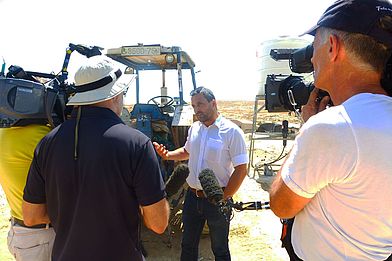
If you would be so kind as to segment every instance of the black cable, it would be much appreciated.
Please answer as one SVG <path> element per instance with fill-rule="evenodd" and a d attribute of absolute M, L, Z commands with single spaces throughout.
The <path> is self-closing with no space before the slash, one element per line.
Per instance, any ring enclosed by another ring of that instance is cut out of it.
<path fill-rule="evenodd" d="M 288 126 L 288 122 L 287 120 L 283 120 L 282 125 L 282 130 L 283 144 L 283 148 L 279 156 L 274 160 L 270 162 L 266 163 L 263 164 L 266 165 L 270 165 L 282 159 L 287 156 L 288 153 L 287 153 L 283 155 L 285 149 L 287 145 L 288 131 L 289 131 Z"/>
<path fill-rule="evenodd" d="M 283 155 L 286 145 L 284 145 L 282 150 L 279 156 L 274 160 L 270 162 L 266 163 L 263 164 L 265 165 L 269 165 L 274 163 L 282 159 L 286 156 L 287 156 L 288 153 L 287 153 L 284 155 Z"/>

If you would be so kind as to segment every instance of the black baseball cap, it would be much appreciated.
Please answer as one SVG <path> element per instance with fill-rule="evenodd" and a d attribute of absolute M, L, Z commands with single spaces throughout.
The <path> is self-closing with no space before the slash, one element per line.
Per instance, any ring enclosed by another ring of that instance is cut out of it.
<path fill-rule="evenodd" d="M 385 16 L 392 16 L 392 4 L 386 0 L 338 0 L 325 11 L 315 26 L 308 30 L 304 34 L 316 35 L 316 30 L 320 27 L 325 27 L 353 33 L 358 33 L 370 36 L 379 42 L 385 44 L 390 47 L 392 47 L 392 32 L 380 27 L 379 19 Z"/>

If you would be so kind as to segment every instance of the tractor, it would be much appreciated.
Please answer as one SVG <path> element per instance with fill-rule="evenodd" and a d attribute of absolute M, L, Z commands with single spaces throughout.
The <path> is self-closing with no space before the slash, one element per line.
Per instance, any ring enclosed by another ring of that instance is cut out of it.
<path fill-rule="evenodd" d="M 136 74 L 135 103 L 129 113 L 126 106 L 123 111 L 123 121 L 142 132 L 154 141 L 165 145 L 167 149 L 173 150 L 184 145 L 186 140 L 189 128 L 195 120 L 193 109 L 189 104 L 184 101 L 184 90 L 190 91 L 196 89 L 195 64 L 188 54 L 179 47 L 175 46 L 171 47 L 167 47 L 157 44 L 152 45 L 136 44 L 138 45 L 125 46 L 107 49 L 106 55 L 116 61 L 126 66 L 126 73 L 131 73 Z M 184 165 L 179 162 L 167 161 L 160 161 L 162 175 L 166 184 L 168 199 L 171 209 L 167 233 L 166 244 L 171 248 L 171 242 L 172 228 L 181 226 L 181 211 L 186 190 L 188 186 L 185 181 L 184 172 Z M 161 72 L 160 83 L 145 83 L 148 87 L 141 87 L 141 83 L 145 79 L 151 79 L 150 75 L 157 72 Z M 176 96 L 168 96 L 167 80 L 170 75 L 172 84 L 176 83 L 177 87 Z M 160 95 L 154 95 L 146 101 L 142 102 L 140 97 L 141 91 L 151 92 L 154 85 L 157 87 L 152 91 Z M 169 187 L 175 189 L 176 193 L 169 193 Z M 187 78 L 187 84 L 184 83 Z"/>

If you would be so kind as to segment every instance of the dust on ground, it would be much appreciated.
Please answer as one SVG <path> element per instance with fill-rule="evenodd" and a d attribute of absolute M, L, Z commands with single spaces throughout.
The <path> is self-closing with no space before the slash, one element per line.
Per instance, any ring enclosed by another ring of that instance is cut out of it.
<path fill-rule="evenodd" d="M 289 260 L 285 250 L 281 248 L 280 236 L 281 226 L 279 219 L 269 210 L 247 210 L 239 212 L 234 212 L 234 217 L 231 222 L 229 241 L 232 260 L 241 260 L 245 261 L 262 260 L 272 260 L 280 261 Z M 146 260 L 166 261 L 175 260 L 179 260 L 181 247 L 181 231 L 177 227 L 173 232 L 171 239 L 171 247 L 167 246 L 168 234 L 158 235 L 146 230 L 142 235 L 142 241 L 148 254 Z M 234 199 L 235 202 L 268 201 L 268 192 L 264 191 L 256 180 L 247 177 Z M 209 235 L 202 235 L 199 247 L 200 260 L 215 260 L 210 248 Z"/>
<path fill-rule="evenodd" d="M 287 253 L 281 246 L 280 238 L 281 228 L 280 220 L 273 214 L 271 210 L 246 210 L 239 212 L 234 212 L 234 217 L 231 222 L 229 241 L 232 260 L 236 261 L 241 260 L 245 261 L 262 260 L 284 261 L 289 260 Z M 165 261 L 166 260 L 179 260 L 181 248 L 181 227 L 175 226 L 170 237 L 167 233 L 163 235 L 157 235 L 152 232 L 144 230 L 142 240 L 148 254 L 147 260 Z M 273 179 L 271 176 L 264 176 L 263 173 L 256 171 L 252 168 L 241 187 L 234 197 L 234 201 L 238 202 L 265 201 L 269 200 L 268 190 Z M 255 101 L 218 101 L 218 108 L 222 115 L 229 119 L 237 120 L 248 123 L 253 121 L 254 107 Z M 273 160 L 281 153 L 282 145 L 282 141 L 266 141 L 255 144 L 256 149 L 254 152 L 254 163 L 261 162 L 268 162 Z M 293 123 L 298 123 L 298 120 L 292 115 L 285 113 L 272 113 L 262 110 L 257 114 L 256 127 L 264 122 L 279 123 L 286 119 Z M 199 248 L 199 252 L 200 260 L 215 260 L 210 247 L 210 242 L 208 234 L 203 234 L 200 241 Z M 246 134 L 248 147 L 250 134 Z"/>
<path fill-rule="evenodd" d="M 246 261 L 261 260 L 285 261 L 289 259 L 285 251 L 281 246 L 280 239 L 281 227 L 280 220 L 269 210 L 247 210 L 239 212 L 235 212 L 231 224 L 229 241 L 232 260 L 242 260 Z M 179 260 L 181 245 L 181 223 L 177 219 L 178 223 L 174 226 L 170 237 L 167 231 L 162 235 L 158 235 L 143 228 L 142 239 L 143 243 L 148 255 L 146 260 L 168 261 L 175 260 Z M 265 176 L 251 168 L 248 176 L 235 196 L 234 201 L 239 202 L 262 201 L 268 201 L 269 197 L 267 191 L 273 178 Z M 218 104 L 219 111 L 227 118 L 241 120 L 251 122 L 253 118 L 254 101 L 219 101 Z M 14 260 L 8 251 L 6 240 L 10 215 L 3 191 L 0 188 L 0 260 L 5 261 Z M 280 151 L 281 141 L 269 141 L 257 146 L 254 154 L 255 162 L 260 161 L 267 161 L 274 158 Z M 199 248 L 200 260 L 215 260 L 210 248 L 210 242 L 208 234 L 204 234 L 201 238 Z M 257 125 L 263 122 L 280 122 L 290 116 L 286 114 L 272 113 L 262 111 L 258 113 Z M 247 143 L 249 146 L 249 139 Z"/>

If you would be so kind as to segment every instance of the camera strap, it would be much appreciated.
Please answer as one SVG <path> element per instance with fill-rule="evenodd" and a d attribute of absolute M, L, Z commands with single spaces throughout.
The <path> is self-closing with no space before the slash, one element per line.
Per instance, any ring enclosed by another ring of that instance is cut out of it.
<path fill-rule="evenodd" d="M 291 239 L 292 229 L 294 221 L 294 218 L 290 218 L 292 219 L 281 219 L 282 226 L 281 239 L 280 237 L 282 244 L 282 248 L 285 248 L 290 258 L 290 261 L 302 261 L 295 253 L 292 244 Z"/>
<path fill-rule="evenodd" d="M 385 66 L 380 82 L 383 89 L 387 92 L 388 96 L 391 96 L 392 98 L 392 55 L 391 55 L 388 60 Z"/>

